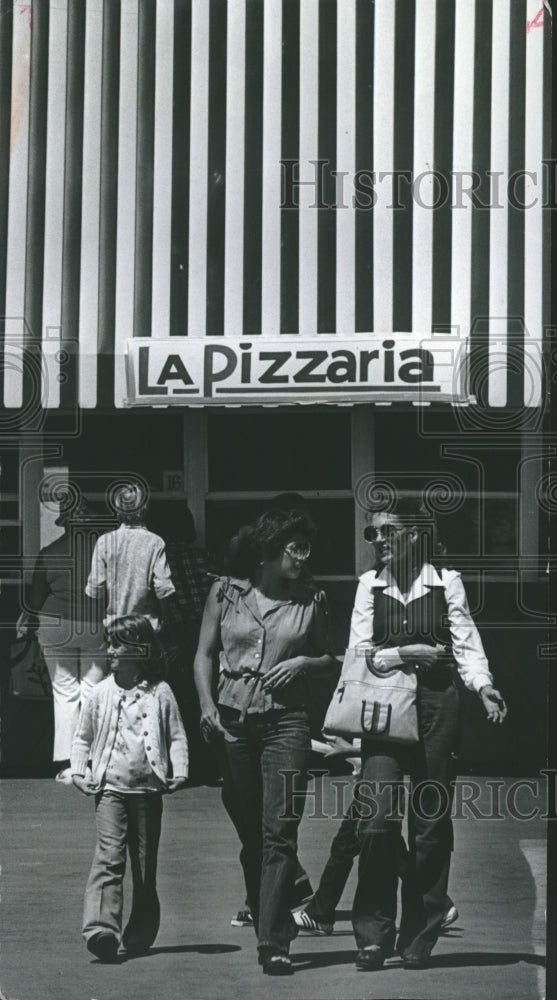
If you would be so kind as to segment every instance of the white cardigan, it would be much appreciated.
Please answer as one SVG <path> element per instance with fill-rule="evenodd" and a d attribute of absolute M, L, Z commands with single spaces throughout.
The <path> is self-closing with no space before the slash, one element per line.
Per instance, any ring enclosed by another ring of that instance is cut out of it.
<path fill-rule="evenodd" d="M 128 692 L 116 684 L 114 676 L 110 675 L 93 688 L 83 706 L 71 750 L 71 773 L 84 776 L 89 759 L 91 759 L 93 780 L 101 787 L 107 768 L 116 737 L 119 708 L 122 699 Z M 147 686 L 147 714 L 144 739 L 147 757 L 155 774 L 165 785 L 170 777 L 170 764 L 172 764 L 172 778 L 182 778 L 188 776 L 188 744 L 177 703 L 167 682 L 161 681 Z"/>

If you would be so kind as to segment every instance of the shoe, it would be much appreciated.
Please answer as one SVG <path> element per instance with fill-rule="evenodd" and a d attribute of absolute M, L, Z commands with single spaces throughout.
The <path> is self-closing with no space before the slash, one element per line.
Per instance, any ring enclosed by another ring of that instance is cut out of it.
<path fill-rule="evenodd" d="M 383 950 L 378 946 L 373 945 L 369 947 L 360 949 L 357 954 L 356 959 L 356 968 L 366 971 L 370 971 L 379 970 L 384 965 L 385 957 Z"/>
<path fill-rule="evenodd" d="M 292 914 L 296 926 L 302 931 L 310 932 L 322 935 L 332 935 L 334 924 L 321 922 L 315 920 L 307 914 L 306 910 L 298 910 Z"/>
<path fill-rule="evenodd" d="M 116 960 L 118 949 L 118 940 L 111 932 L 99 932 L 87 941 L 87 948 L 93 954 L 103 963 L 111 963 Z"/>
<path fill-rule="evenodd" d="M 55 780 L 60 783 L 67 785 L 72 785 L 72 773 L 70 767 L 65 767 L 58 772 L 55 777 Z"/>
<path fill-rule="evenodd" d="M 441 933 L 448 929 L 451 925 L 457 921 L 459 917 L 458 909 L 452 904 L 449 908 L 445 914 L 443 921 L 441 925 Z"/>
<path fill-rule="evenodd" d="M 238 927 L 253 927 L 254 923 L 252 915 L 249 909 L 242 909 L 237 912 L 236 916 L 231 919 L 231 926 Z"/>
<path fill-rule="evenodd" d="M 417 956 L 408 955 L 408 956 L 403 957 L 403 968 L 407 970 L 418 970 L 425 969 L 428 964 L 428 960 Z"/>
<path fill-rule="evenodd" d="M 265 975 L 278 976 L 293 975 L 293 969 L 291 961 L 289 956 L 281 953 L 274 953 L 265 955 L 261 960 L 262 970 Z"/>
<path fill-rule="evenodd" d="M 290 909 L 293 910 L 302 907 L 310 901 L 314 894 L 309 878 L 305 877 L 295 884 L 291 901 Z"/>

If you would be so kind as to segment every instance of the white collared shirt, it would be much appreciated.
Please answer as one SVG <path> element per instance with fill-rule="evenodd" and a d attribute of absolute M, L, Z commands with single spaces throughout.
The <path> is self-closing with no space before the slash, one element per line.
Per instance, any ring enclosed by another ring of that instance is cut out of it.
<path fill-rule="evenodd" d="M 486 684 L 493 685 L 493 680 L 478 631 L 472 619 L 461 575 L 457 571 L 444 569 L 439 574 L 433 565 L 426 563 L 407 594 L 402 594 L 389 568 L 385 567 L 378 573 L 374 570 L 367 572 L 360 577 L 352 615 L 349 648 L 373 645 L 374 603 L 374 589 L 380 586 L 386 595 L 406 606 L 429 592 L 432 587 L 443 586 L 446 601 L 449 626 L 452 640 L 452 651 L 461 678 L 467 688 L 478 691 Z M 385 666 L 396 666 L 402 663 L 397 647 L 381 651 Z"/>

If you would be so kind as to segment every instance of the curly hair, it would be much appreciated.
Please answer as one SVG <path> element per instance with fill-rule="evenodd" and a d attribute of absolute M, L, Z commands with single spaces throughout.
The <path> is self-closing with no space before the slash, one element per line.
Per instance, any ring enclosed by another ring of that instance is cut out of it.
<path fill-rule="evenodd" d="M 135 655 L 140 662 L 142 678 L 153 683 L 164 678 L 166 670 L 165 654 L 159 639 L 149 619 L 143 615 L 135 614 L 130 614 L 115 619 L 107 628 L 109 642 L 122 646 L 130 646 L 130 655 Z"/>
<path fill-rule="evenodd" d="M 288 542 L 300 537 L 309 542 L 314 538 L 316 531 L 314 523 L 306 513 L 299 510 L 277 510 L 266 511 L 254 523 L 242 527 L 232 539 L 229 546 L 227 557 L 227 569 L 231 574 L 240 578 L 251 578 L 262 558 L 272 559 L 278 556 Z"/>

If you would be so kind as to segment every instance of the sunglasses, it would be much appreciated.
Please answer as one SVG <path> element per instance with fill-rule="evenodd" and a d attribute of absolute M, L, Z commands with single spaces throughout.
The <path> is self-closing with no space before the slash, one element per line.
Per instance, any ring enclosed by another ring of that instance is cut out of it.
<path fill-rule="evenodd" d="M 375 543 L 381 539 L 384 541 L 389 541 L 405 529 L 388 523 L 378 528 L 370 525 L 366 526 L 363 533 L 364 539 L 367 542 L 372 544 Z"/>
<path fill-rule="evenodd" d="M 290 543 L 285 546 L 284 551 L 295 561 L 305 562 L 309 557 L 311 553 L 311 545 L 308 543 L 302 546 L 295 543 Z"/>

